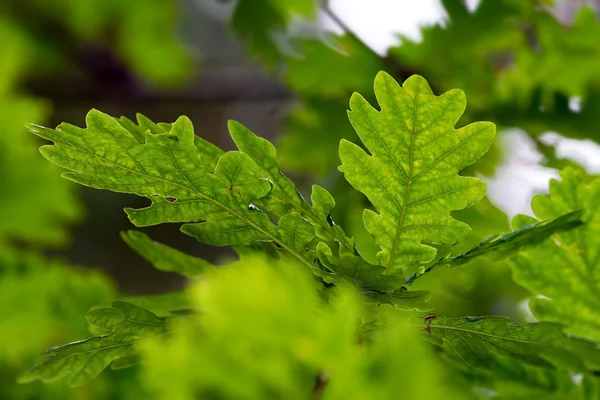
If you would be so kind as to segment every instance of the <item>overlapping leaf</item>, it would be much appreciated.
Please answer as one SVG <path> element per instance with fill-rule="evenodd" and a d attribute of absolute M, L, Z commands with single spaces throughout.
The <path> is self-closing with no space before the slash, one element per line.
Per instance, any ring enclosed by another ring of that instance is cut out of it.
<path fill-rule="evenodd" d="M 560 322 L 566 325 L 566 331 L 574 335 L 600 341 L 600 216 L 597 205 L 600 200 L 600 179 L 587 176 L 583 170 L 568 168 L 561 173 L 562 182 L 554 180 L 550 182 L 550 194 L 535 196 L 532 202 L 532 207 L 537 217 L 541 219 L 554 218 L 559 215 L 576 210 L 583 210 L 583 225 L 577 229 L 555 233 L 552 238 L 535 247 L 522 252 L 512 261 L 513 275 L 516 282 L 524 286 L 534 293 L 544 297 L 532 299 L 530 305 L 532 311 L 539 320 Z M 513 223 L 518 227 L 532 222 L 532 218 L 518 215 Z"/>
<path fill-rule="evenodd" d="M 473 123 L 455 131 L 454 127 L 465 108 L 465 97 L 461 90 L 452 90 L 440 96 L 433 94 L 426 80 L 418 76 L 410 77 L 401 88 L 388 74 L 379 73 L 375 81 L 375 92 L 382 111 L 375 110 L 358 94 L 353 95 L 350 104 L 350 119 L 370 155 L 358 146 L 344 140 L 340 144 L 341 168 L 350 184 L 367 196 L 378 212 L 365 210 L 364 217 L 365 225 L 382 249 L 378 256 L 379 263 L 386 267 L 387 272 L 397 272 L 417 263 L 431 261 L 437 252 L 425 242 L 454 245 L 464 240 L 471 230 L 467 225 L 452 218 L 451 212 L 469 207 L 484 195 L 485 185 L 480 179 L 457 176 L 460 170 L 476 161 L 489 149 L 495 134 L 494 124 L 484 122 Z"/>
<path fill-rule="evenodd" d="M 125 210 L 136 226 L 145 226 L 168 222 L 189 222 L 182 227 L 182 231 L 205 243 L 221 246 L 229 245 L 240 246 L 262 244 L 271 244 L 275 250 L 299 262 L 330 283 L 342 283 L 335 270 L 321 268 L 316 261 L 317 256 L 309 246 L 317 234 L 321 240 L 338 241 L 349 255 L 355 253 L 353 239 L 346 237 L 344 231 L 332 221 L 330 214 L 336 202 L 324 188 L 313 186 L 312 206 L 308 205 L 297 192 L 293 183 L 281 173 L 277 164 L 275 149 L 268 141 L 259 138 L 239 124 L 230 123 L 231 133 L 241 152 L 225 152 L 195 135 L 190 120 L 182 116 L 173 124 L 156 124 L 139 114 L 137 124 L 125 118 L 114 119 L 93 109 L 87 116 L 87 129 L 82 129 L 64 123 L 54 130 L 37 126 L 32 127 L 33 132 L 54 142 L 54 146 L 45 146 L 40 150 L 49 160 L 72 171 L 64 174 L 67 178 L 92 187 L 147 196 L 152 202 L 148 208 Z M 128 237 L 129 241 L 138 245 L 137 250 L 157 262 L 159 257 L 164 261 L 165 251 L 176 258 L 160 263 L 159 267 L 194 275 L 196 270 L 201 270 L 197 259 L 190 263 L 169 249 L 150 243 L 139 236 Z M 393 305 L 411 309 L 422 307 L 427 296 L 424 292 L 407 294 L 405 290 L 395 291 L 393 295 L 387 293 L 390 287 L 370 284 L 368 289 L 376 294 L 374 301 L 383 296 Z M 279 220 L 277 225 L 271 222 L 266 212 Z"/>
<path fill-rule="evenodd" d="M 107 334 L 49 349 L 44 354 L 49 357 L 40 364 L 34 367 L 20 378 L 20 382 L 28 382 L 38 379 L 48 382 L 67 377 L 70 386 L 78 386 L 94 378 L 107 367 L 112 364 L 114 368 L 120 368 L 131 365 L 137 359 L 135 347 L 143 338 L 160 336 L 168 332 L 167 319 L 156 315 L 142 308 L 123 302 L 114 302 L 111 308 L 93 310 L 86 315 L 89 324 Z"/>
<path fill-rule="evenodd" d="M 370 264 L 359 256 L 340 247 L 339 255 L 334 255 L 330 247 L 321 242 L 317 246 L 317 253 L 321 262 L 331 273 L 320 275 L 326 282 L 333 282 L 339 287 L 351 287 L 369 301 L 379 304 L 388 304 L 401 309 L 427 311 L 433 308 L 428 302 L 431 296 L 428 291 L 409 291 L 403 286 L 404 276 L 387 274 L 383 266 Z"/>
<path fill-rule="evenodd" d="M 600 369 L 600 348 L 594 343 L 568 337 L 563 332 L 563 327 L 558 324 L 542 322 L 516 325 L 507 317 L 475 317 L 453 318 L 437 317 L 428 321 L 427 329 L 431 339 L 448 347 L 448 350 L 453 351 L 467 364 L 478 367 L 491 367 L 495 362 L 494 354 L 511 357 L 528 364 L 550 368 L 561 368 L 565 370 L 581 372 L 596 371 Z"/>
<path fill-rule="evenodd" d="M 268 141 L 258 137 L 245 127 L 235 121 L 230 121 L 229 126 L 231 135 L 238 149 L 248 155 L 263 171 L 262 175 L 270 181 L 272 189 L 268 196 L 257 200 L 254 204 L 262 205 L 271 213 L 279 217 L 291 211 L 299 213 L 314 226 L 316 235 L 325 240 L 337 240 L 348 250 L 354 251 L 354 241 L 346 236 L 342 228 L 335 224 L 331 218 L 331 213 L 335 205 L 334 199 L 327 190 L 317 185 L 313 185 L 311 198 L 312 207 L 307 204 L 292 181 L 283 174 L 279 167 L 275 147 Z"/>
<path fill-rule="evenodd" d="M 209 270 L 216 267 L 207 261 L 187 254 L 151 239 L 142 232 L 132 231 L 121 232 L 121 237 L 131 248 L 148 261 L 155 267 L 160 270 L 170 272 L 175 272 L 190 278 L 197 278 Z"/>
<path fill-rule="evenodd" d="M 485 256 L 494 258 L 510 256 L 515 254 L 522 249 L 537 245 L 548 238 L 556 232 L 567 231 L 581 226 L 583 222 L 581 221 L 582 211 L 574 211 L 558 217 L 540 222 L 534 222 L 507 234 L 499 234 L 491 236 L 469 250 L 456 256 L 443 258 L 424 269 L 408 277 L 404 286 L 408 287 L 418 278 L 424 274 L 441 267 L 455 267 L 463 265 L 472 261 L 478 257 Z"/>
<path fill-rule="evenodd" d="M 153 133 L 151 128 L 144 134 L 145 143 L 139 143 L 140 133 L 132 134 L 113 118 L 93 109 L 86 118 L 88 128 L 82 129 L 63 123 L 56 130 L 35 126 L 31 129 L 40 136 L 53 141 L 55 145 L 42 147 L 41 151 L 48 159 L 75 172 L 67 172 L 64 176 L 79 183 L 92 187 L 147 196 L 153 201 L 148 208 L 126 210 L 132 222 L 137 226 L 145 226 L 168 222 L 204 222 L 182 227 L 183 231 L 206 243 L 217 245 L 251 244 L 258 240 L 269 240 L 276 243 L 293 257 L 302 259 L 278 238 L 277 227 L 271 223 L 266 214 L 251 206 L 253 201 L 268 194 L 271 188 L 269 183 L 260 175 L 260 170 L 246 154 L 238 152 L 223 153 L 215 162 L 215 147 L 195 138 L 191 122 L 185 117 L 179 118 L 168 132 Z M 214 173 L 210 170 L 215 163 Z"/>
<path fill-rule="evenodd" d="M 489 368 L 466 366 L 459 355 L 444 353 L 444 359 L 449 362 L 474 386 L 488 390 L 494 393 L 494 399 L 502 400 L 529 399 L 560 400 L 568 399 L 573 400 L 585 400 L 597 398 L 599 393 L 598 380 L 592 375 L 579 375 L 576 380 L 571 372 L 563 370 L 540 367 L 521 362 L 511 357 L 494 354 L 489 355 L 491 362 Z"/>

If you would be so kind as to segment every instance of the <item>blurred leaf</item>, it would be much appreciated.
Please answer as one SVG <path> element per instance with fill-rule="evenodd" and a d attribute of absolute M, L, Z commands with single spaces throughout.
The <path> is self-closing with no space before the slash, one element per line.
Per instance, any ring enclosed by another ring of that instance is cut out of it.
<path fill-rule="evenodd" d="M 57 343 L 63 343 L 75 337 L 84 337 L 90 333 L 80 317 L 93 307 L 108 303 L 116 296 L 113 284 L 102 274 L 97 271 L 71 267 L 55 260 L 47 260 L 32 252 L 24 252 L 2 247 L 0 251 L 0 308 L 4 316 L 0 320 L 0 341 L 11 344 L 3 346 L 0 350 L 0 398 L 19 400 L 44 399 L 69 399 L 78 400 L 87 396 L 97 398 L 126 399 L 137 390 L 128 381 L 129 376 L 106 376 L 99 380 L 91 387 L 74 391 L 63 384 L 48 385 L 34 384 L 25 386 L 17 384 L 17 377 L 37 360 L 42 349 Z"/>
<path fill-rule="evenodd" d="M 443 90 L 454 88 L 460 88 L 465 91 L 470 102 L 476 110 L 491 105 L 502 86 L 502 77 L 506 69 L 513 67 L 514 59 L 513 49 L 528 46 L 526 32 L 518 27 L 525 17 L 524 8 L 534 8 L 533 2 L 521 2 L 528 5 L 519 8 L 518 2 L 502 0 L 483 0 L 473 13 L 469 12 L 464 2 L 457 0 L 444 0 L 443 4 L 448 16 L 448 22 L 444 25 L 432 25 L 421 29 L 422 40 L 417 42 L 401 35 L 401 43 L 398 47 L 390 49 L 389 54 L 401 63 L 417 71 Z"/>
<path fill-rule="evenodd" d="M 468 390 L 449 380 L 446 372 L 407 322 L 390 316 L 386 323 L 391 329 L 378 332 L 378 341 L 366 345 L 356 343 L 361 305 L 359 298 L 351 293 L 336 290 L 327 301 L 319 296 L 315 282 L 307 276 L 306 272 L 281 262 L 274 266 L 257 257 L 218 271 L 210 280 L 201 281 L 189 290 L 197 306 L 204 309 L 199 322 L 184 319 L 165 340 L 153 340 L 144 344 L 143 382 L 157 397 L 178 400 L 193 398 L 246 399 L 278 398 L 299 399 L 321 396 L 325 399 L 351 398 L 355 399 L 392 398 L 400 392 L 412 399 L 429 399 L 442 394 L 450 399 L 469 398 Z"/>
<path fill-rule="evenodd" d="M 546 99 L 545 104 L 549 105 L 548 101 L 554 93 L 561 93 L 567 96 L 585 96 L 588 85 L 594 85 L 600 83 L 600 79 L 597 72 L 600 67 L 600 50 L 597 45 L 600 40 L 600 22 L 592 8 L 587 6 L 580 9 L 572 25 L 568 26 L 562 24 L 551 14 L 544 12 L 536 13 L 531 27 L 525 27 L 525 33 L 530 36 L 530 41 L 536 41 L 528 46 L 520 48 L 514 50 L 515 68 L 508 69 L 503 79 L 502 90 L 513 97 L 515 92 L 521 92 L 530 93 L 535 87 L 542 87 L 543 95 Z M 566 75 L 563 71 L 570 71 Z"/>
<path fill-rule="evenodd" d="M 32 39 L 31 44 L 35 49 L 30 55 L 30 65 L 36 68 L 38 74 L 41 67 L 44 73 L 52 73 L 58 69 L 67 69 L 73 61 L 73 47 L 98 46 L 98 43 L 107 44 L 111 51 L 115 51 L 121 60 L 147 82 L 165 86 L 180 84 L 190 76 L 193 66 L 190 50 L 184 47 L 177 35 L 177 5 L 171 0 L 130 0 L 125 2 L 117 0 L 106 0 L 99 2 L 92 0 L 57 0 L 50 2 L 35 0 L 5 0 L 2 6 L 4 13 L 18 21 L 19 29 Z"/>
<path fill-rule="evenodd" d="M 565 324 L 567 333 L 600 341 L 600 266 L 599 262 L 600 248 L 597 241 L 600 236 L 600 214 L 597 210 L 600 197 L 600 179 L 586 175 L 582 169 L 569 168 L 561 172 L 562 181 L 552 180 L 550 184 L 550 194 L 535 196 L 532 202 L 532 207 L 536 216 L 542 219 L 555 218 L 560 215 L 575 210 L 583 210 L 583 225 L 576 229 L 555 233 L 552 238 L 535 247 L 523 251 L 511 261 L 514 280 L 535 294 L 545 296 L 532 299 L 529 306 L 537 319 Z M 513 224 L 518 227 L 532 222 L 533 218 L 525 216 L 516 216 Z"/>
<path fill-rule="evenodd" d="M 489 149 L 495 133 L 494 124 L 483 122 L 472 124 L 458 130 L 452 128 L 466 107 L 464 95 L 460 90 L 450 91 L 438 97 L 433 95 L 426 80 L 418 76 L 410 77 L 401 88 L 388 74 L 380 73 L 376 78 L 375 91 L 382 109 L 380 113 L 370 106 L 364 98 L 354 94 L 351 100 L 350 120 L 372 155 L 370 156 L 358 146 L 343 140 L 340 145 L 341 167 L 346 179 L 358 190 L 364 193 L 380 214 L 366 209 L 364 215 L 365 225 L 382 249 L 378 256 L 379 263 L 385 266 L 388 273 L 400 271 L 419 262 L 429 262 L 437 251 L 421 242 L 454 245 L 465 240 L 471 229 L 467 225 L 452 218 L 449 212 L 466 208 L 477 202 L 484 195 L 485 185 L 480 179 L 456 176 L 459 170 L 473 163 Z"/>
<path fill-rule="evenodd" d="M 567 371 L 534 366 L 529 364 L 523 363 L 509 356 L 504 356 L 489 353 L 490 368 L 478 368 L 466 366 L 458 355 L 450 355 L 452 365 L 456 367 L 471 383 L 494 393 L 494 399 L 504 400 L 527 399 L 537 399 L 558 400 L 563 399 L 584 400 L 597 398 L 598 392 L 598 379 L 590 375 L 582 376 L 582 381 L 578 383 L 572 374 Z"/>
<path fill-rule="evenodd" d="M 86 334 L 85 326 L 78 327 L 81 316 L 94 306 L 105 303 L 115 296 L 114 288 L 108 279 L 96 271 L 76 269 L 55 261 L 48 261 L 33 253 L 20 252 L 3 247 L 0 251 L 0 307 L 3 311 L 3 317 L 0 321 L 1 340 L 12 345 L 0 348 L 0 359 L 25 361 L 19 357 L 28 357 L 39 352 L 41 347 L 50 345 L 53 341 L 66 339 L 65 335 L 69 333 Z"/>
<path fill-rule="evenodd" d="M 269 66 L 274 65 L 281 57 L 282 50 L 277 41 L 277 35 L 283 35 L 294 15 L 311 18 L 316 12 L 316 0 L 237 0 L 236 5 L 230 20 L 231 29 L 246 45 L 250 54 L 258 57 Z"/>
<path fill-rule="evenodd" d="M 299 46 L 301 55 L 297 57 L 290 57 L 286 64 L 286 75 L 285 79 L 288 85 L 301 94 L 324 97 L 345 96 L 352 91 L 367 91 L 371 89 L 372 82 L 366 77 L 371 77 L 381 70 L 385 68 L 385 64 L 379 56 L 354 38 L 349 36 L 330 36 L 330 43 L 317 39 L 303 40 Z"/>
<path fill-rule="evenodd" d="M 119 38 L 118 45 L 121 57 L 126 60 L 127 64 L 144 79 L 149 82 L 165 86 L 179 85 L 185 82 L 192 74 L 197 67 L 193 62 L 190 49 L 185 47 L 177 34 L 177 6 L 175 2 L 166 0 L 129 0 L 125 2 L 112 0 L 120 9 L 115 19 L 119 24 L 118 32 Z"/>
<path fill-rule="evenodd" d="M 145 309 L 123 302 L 114 302 L 111 308 L 97 309 L 89 312 L 86 316 L 89 324 L 108 333 L 107 334 L 49 349 L 44 353 L 48 358 L 42 363 L 36 366 L 20 377 L 20 382 L 25 383 L 37 379 L 49 382 L 67 377 L 70 386 L 79 386 L 94 378 L 113 362 L 118 362 L 117 368 L 129 365 L 136 355 L 135 350 L 136 345 L 144 338 L 163 335 L 167 333 L 167 323 L 165 318 L 160 318 Z"/>
<path fill-rule="evenodd" d="M 122 300 L 125 302 L 143 308 L 159 316 L 170 315 L 179 311 L 190 309 L 191 304 L 186 292 L 180 291 L 177 292 L 170 292 L 154 295 L 127 297 Z"/>
<path fill-rule="evenodd" d="M 56 176 L 57 170 L 42 159 L 37 152 L 35 140 L 22 128 L 25 122 L 41 118 L 46 112 L 46 105 L 36 100 L 21 97 L 3 96 L 0 100 L 0 121 L 3 127 L 3 133 L 0 137 L 0 236 L 7 236 L 14 239 L 47 245 L 63 245 L 67 238 L 66 224 L 81 218 L 81 208 L 74 196 L 74 186 Z"/>
<path fill-rule="evenodd" d="M 600 131 L 597 126 L 597 114 L 600 107 L 600 92 L 589 88 L 581 107 L 580 111 L 572 110 L 569 104 L 569 97 L 558 94 L 552 98 L 553 108 L 543 107 L 540 91 L 536 93 L 531 103 L 527 108 L 517 107 L 513 104 L 502 104 L 493 109 L 497 119 L 507 126 L 518 126 L 525 130 L 530 136 L 537 138 L 550 131 L 557 132 L 566 137 L 577 139 L 592 139 L 600 143 Z"/>
<path fill-rule="evenodd" d="M 178 273 L 189 278 L 196 278 L 204 274 L 208 270 L 216 267 L 210 263 L 200 258 L 194 257 L 163 244 L 153 241 L 146 234 L 131 230 L 121 233 L 121 237 L 131 248 L 148 261 L 156 268 L 163 271 Z"/>
<path fill-rule="evenodd" d="M 281 137 L 277 146 L 280 157 L 281 164 L 285 169 L 297 172 L 306 173 L 318 176 L 323 176 L 335 170 L 339 163 L 339 158 L 331 155 L 338 153 L 340 139 L 356 140 L 356 134 L 349 123 L 346 112 L 347 104 L 339 100 L 321 99 L 312 96 L 295 105 L 287 120 L 285 132 Z"/>
<path fill-rule="evenodd" d="M 347 106 L 346 99 L 353 91 L 368 92 L 372 89 L 372 77 L 379 71 L 388 69 L 386 64 L 377 54 L 353 37 L 347 36 L 330 36 L 327 40 L 317 39 L 307 39 L 299 43 L 299 56 L 288 58 L 286 62 L 285 81 L 295 91 L 303 97 L 292 111 L 286 123 L 286 130 L 278 146 L 281 156 L 281 162 L 284 167 L 294 171 L 307 172 L 318 175 L 323 175 L 334 170 L 339 160 L 331 155 L 337 153 L 340 139 L 356 140 L 356 135 L 348 121 L 346 114 Z"/>
<path fill-rule="evenodd" d="M 391 50 L 390 54 L 444 88 L 459 87 L 464 90 L 476 109 L 491 110 L 494 103 L 504 103 L 526 108 L 538 87 L 542 92 L 543 104 L 551 107 L 551 97 L 558 92 L 568 96 L 585 96 L 587 85 L 599 83 L 597 72 L 600 64 L 600 53 L 596 44 L 600 38 L 600 22 L 590 7 L 582 7 L 571 27 L 564 25 L 551 14 L 548 7 L 541 7 L 535 2 L 521 2 L 509 0 L 482 0 L 474 12 L 469 12 L 464 2 L 456 0 L 445 0 L 443 4 L 450 20 L 443 26 L 439 25 L 422 28 L 423 40 L 418 42 L 403 36 L 400 46 Z M 571 71 L 567 75 L 562 71 Z"/>

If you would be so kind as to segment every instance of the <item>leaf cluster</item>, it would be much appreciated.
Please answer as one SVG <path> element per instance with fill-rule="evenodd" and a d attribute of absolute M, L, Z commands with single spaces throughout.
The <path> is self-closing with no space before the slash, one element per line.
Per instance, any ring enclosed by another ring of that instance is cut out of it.
<path fill-rule="evenodd" d="M 312 390 L 334 398 L 348 392 L 345 382 L 371 382 L 373 369 L 381 370 L 379 392 L 384 397 L 396 390 L 386 377 L 392 371 L 386 351 L 406 352 L 408 347 L 395 345 L 396 332 L 407 331 L 397 320 L 399 311 L 429 311 L 428 292 L 407 290 L 416 279 L 442 265 L 457 266 L 499 254 L 515 258 L 515 266 L 530 251 L 539 251 L 564 236 L 568 251 L 586 243 L 585 233 L 596 228 L 592 199 L 597 199 L 597 180 L 567 169 L 562 185 L 553 184 L 549 200 L 534 200 L 542 222 L 516 218 L 517 231 L 504 235 L 498 233 L 460 255 L 437 257 L 437 246 L 455 247 L 466 240 L 471 227 L 453 218 L 452 213 L 472 206 L 484 195 L 485 185 L 479 179 L 457 175 L 460 170 L 475 162 L 490 148 L 494 135 L 493 123 L 480 122 L 454 129 L 465 107 L 465 95 L 457 89 L 436 97 L 423 77 L 413 76 L 401 86 L 383 72 L 374 80 L 379 111 L 358 94 L 351 97 L 349 117 L 364 147 L 343 140 L 340 144 L 341 171 L 348 182 L 368 199 L 373 208 L 364 210 L 363 221 L 379 249 L 376 264 L 363 258 L 354 241 L 331 217 L 336 202 L 325 188 L 314 185 L 309 203 L 301 196 L 293 182 L 281 172 L 274 146 L 238 123 L 230 121 L 229 130 L 238 150 L 225 152 L 195 134 L 191 121 L 183 116 L 173 123 L 155 123 L 139 114 L 136 121 L 111 117 L 93 109 L 86 118 L 86 129 L 63 123 L 55 129 L 32 125 L 32 132 L 55 143 L 41 148 L 43 156 L 69 171 L 62 176 L 86 186 L 145 196 L 149 201 L 148 207 L 124 210 L 138 228 L 167 222 L 182 223 L 181 231 L 207 244 L 233 247 L 241 257 L 238 263 L 219 267 L 154 241 L 140 231 L 123 232 L 123 240 L 159 269 L 201 279 L 184 295 L 176 294 L 114 303 L 112 307 L 91 311 L 87 317 L 97 337 L 49 349 L 46 360 L 21 377 L 24 382 L 39 379 L 50 381 L 68 376 L 71 385 L 81 385 L 109 366 L 116 369 L 136 363 L 142 354 L 150 364 L 145 370 L 154 391 L 165 393 L 158 375 L 173 375 L 165 369 L 180 364 L 196 373 L 172 376 L 179 384 L 172 394 L 178 398 L 218 394 L 227 398 L 283 396 L 307 397 Z M 499 384 L 510 375 L 507 366 L 515 362 L 528 371 L 519 388 L 521 392 L 537 385 L 543 374 L 581 373 L 592 386 L 600 355 L 593 331 L 578 319 L 567 327 L 557 324 L 562 303 L 557 303 L 555 312 L 538 311 L 549 322 L 515 325 L 508 318 L 426 316 L 422 328 L 447 365 L 468 379 L 499 391 L 509 390 Z M 266 369 L 259 373 L 248 370 L 251 352 L 264 360 Z M 224 384 L 235 368 L 246 372 L 238 387 Z M 468 383 L 451 383 L 448 390 L 469 395 Z M 367 356 L 357 354 L 356 341 L 369 347 Z M 369 385 L 355 384 L 351 392 L 360 393 Z M 331 372 L 333 380 L 322 389 L 322 382 Z M 583 258 L 581 266 L 593 264 L 593 259 Z M 504 371 L 494 380 L 491 374 L 497 369 Z M 406 278 L 404 270 L 418 271 Z M 540 294 L 553 294 L 544 290 L 534 286 Z M 583 338 L 567 336 L 565 330 Z M 442 372 L 439 382 L 448 382 Z M 581 385 L 568 390 L 584 390 Z"/>

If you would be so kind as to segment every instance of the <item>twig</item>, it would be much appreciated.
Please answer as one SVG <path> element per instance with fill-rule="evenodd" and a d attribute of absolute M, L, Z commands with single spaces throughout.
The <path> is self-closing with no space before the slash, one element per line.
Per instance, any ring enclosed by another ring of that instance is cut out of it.
<path fill-rule="evenodd" d="M 383 60 L 383 57 L 379 54 L 358 36 L 358 34 L 353 30 L 332 10 L 330 6 L 330 1 L 324 0 L 322 8 L 324 13 L 328 15 L 331 20 L 333 20 L 336 25 L 344 31 L 346 35 L 350 37 L 360 44 L 363 47 L 377 57 Z"/>
<path fill-rule="evenodd" d="M 365 49 L 376 57 L 380 59 L 383 64 L 387 67 L 388 72 L 394 76 L 398 81 L 403 81 L 412 75 L 416 73 L 402 64 L 395 58 L 389 55 L 383 56 L 378 53 L 372 48 L 362 39 L 358 35 L 355 31 L 350 28 L 331 8 L 329 0 L 323 0 L 322 9 L 325 14 L 334 21 L 334 23 L 344 31 L 346 35 L 354 40 L 358 43 Z"/>

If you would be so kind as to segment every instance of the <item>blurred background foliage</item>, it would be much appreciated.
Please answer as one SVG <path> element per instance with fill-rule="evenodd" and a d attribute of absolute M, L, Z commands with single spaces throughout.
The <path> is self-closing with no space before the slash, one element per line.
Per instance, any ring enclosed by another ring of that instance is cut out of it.
<path fill-rule="evenodd" d="M 111 372 L 75 391 L 66 391 L 64 384 L 16 386 L 13 379 L 34 361 L 40 349 L 86 336 L 83 314 L 91 308 L 124 296 L 161 293 L 187 285 L 180 277 L 153 269 L 122 242 L 118 232 L 130 227 L 121 207 L 142 205 L 133 197 L 76 188 L 37 153 L 37 140 L 25 130 L 24 123 L 55 124 L 64 120 L 81 125 L 85 114 L 92 106 L 114 115 L 132 116 L 139 111 L 154 120 L 171 121 L 181 114 L 189 115 L 198 127 L 197 133 L 225 149 L 233 147 L 226 132 L 226 119 L 236 119 L 276 143 L 282 167 L 305 189 L 315 182 L 329 189 L 338 201 L 333 219 L 355 237 L 362 253 L 373 259 L 376 252 L 362 223 L 362 209 L 369 206 L 365 197 L 351 189 L 337 170 L 339 139 L 358 140 L 345 114 L 351 92 L 372 93 L 372 80 L 383 69 L 400 81 L 415 73 L 425 76 L 437 93 L 457 87 L 465 91 L 469 104 L 460 124 L 486 119 L 498 124 L 498 142 L 484 159 L 463 173 L 482 177 L 490 184 L 489 196 L 473 208 L 457 214 L 476 232 L 462 250 L 497 232 L 510 230 L 508 219 L 517 212 L 530 212 L 527 198 L 544 187 L 557 168 L 579 162 L 595 174 L 600 138 L 597 117 L 600 105 L 600 27 L 598 2 L 578 0 L 482 0 L 474 7 L 459 0 L 434 1 L 439 22 L 423 27 L 418 38 L 402 34 L 382 52 L 358 34 L 356 22 L 340 16 L 360 1 L 270 0 L 103 0 L 0 0 L 0 277 L 0 340 L 11 345 L 0 351 L 0 398 L 21 399 L 54 398 L 137 398 L 136 369 Z M 431 290 L 436 311 L 450 316 L 500 314 L 523 320 L 529 316 L 520 303 L 528 294 L 511 283 L 509 268 L 500 260 L 424 276 L 415 288 Z M 147 387 L 159 393 L 164 366 L 176 360 L 201 374 L 200 365 L 211 363 L 216 379 L 233 356 L 222 337 L 212 337 L 201 349 L 208 358 L 200 360 L 181 353 L 195 338 L 185 331 L 169 345 L 173 350 L 156 355 L 148 346 L 148 367 L 141 378 L 152 383 Z M 199 244 L 177 232 L 177 227 L 161 226 L 146 230 L 156 239 L 214 262 L 232 254 Z M 407 342 L 384 338 L 379 352 L 421 352 L 406 332 Z M 378 24 L 378 13 L 389 12 L 380 1 L 368 6 L 370 24 Z M 265 278 L 258 273 L 252 286 L 239 288 L 249 302 Z M 246 393 L 269 387 L 248 379 Z M 365 370 L 349 378 L 359 391 Z M 219 311 L 236 313 L 235 304 L 218 304 Z M 349 364 L 359 357 L 334 348 Z M 411 1 L 399 1 L 396 10 L 418 7 Z M 189 382 L 180 390 L 205 391 Z M 302 326 L 304 316 L 297 314 L 291 326 Z M 316 330 L 306 334 L 317 339 L 325 332 Z M 310 371 L 316 360 L 303 360 Z M 341 397 L 349 388 L 334 388 Z M 416 369 L 428 370 L 426 361 Z M 349 318 L 341 314 L 330 318 Z"/>

